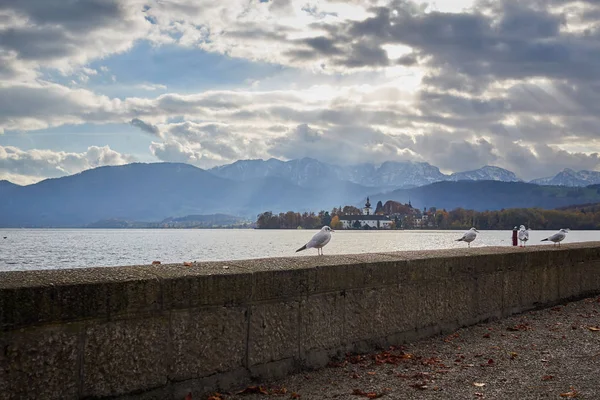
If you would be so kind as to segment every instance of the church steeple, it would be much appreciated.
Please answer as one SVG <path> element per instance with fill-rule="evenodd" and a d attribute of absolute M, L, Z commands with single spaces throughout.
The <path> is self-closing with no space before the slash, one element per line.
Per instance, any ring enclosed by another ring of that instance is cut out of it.
<path fill-rule="evenodd" d="M 369 197 L 367 197 L 367 198 L 364 209 L 364 214 L 366 215 L 370 215 L 371 203 L 370 205 Z"/>

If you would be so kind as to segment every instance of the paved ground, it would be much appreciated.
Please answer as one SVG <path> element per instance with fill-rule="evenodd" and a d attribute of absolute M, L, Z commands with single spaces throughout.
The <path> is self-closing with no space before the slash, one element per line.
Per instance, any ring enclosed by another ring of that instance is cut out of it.
<path fill-rule="evenodd" d="M 387 351 L 359 356 L 350 356 L 340 362 L 333 362 L 325 369 L 291 376 L 276 382 L 267 382 L 259 387 L 249 387 L 244 394 L 213 395 L 212 399 L 253 400 L 273 398 L 326 399 L 359 399 L 364 398 L 407 399 L 600 399 L 600 297 L 519 315 L 506 319 L 462 329 L 444 337 L 437 336 Z M 255 391 L 263 391 L 257 394 L 247 394 Z"/>

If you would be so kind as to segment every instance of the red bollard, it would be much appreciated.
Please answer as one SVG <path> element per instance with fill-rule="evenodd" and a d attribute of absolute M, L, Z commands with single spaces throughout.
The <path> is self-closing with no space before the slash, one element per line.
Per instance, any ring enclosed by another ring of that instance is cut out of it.
<path fill-rule="evenodd" d="M 512 242 L 513 246 L 517 246 L 518 244 L 518 231 L 517 227 L 514 227 L 513 230 L 512 238 Z"/>

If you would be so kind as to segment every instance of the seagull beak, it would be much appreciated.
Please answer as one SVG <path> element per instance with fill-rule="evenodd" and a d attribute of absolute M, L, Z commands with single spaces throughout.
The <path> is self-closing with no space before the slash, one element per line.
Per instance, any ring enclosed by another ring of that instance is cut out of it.
<path fill-rule="evenodd" d="M 333 229 L 331 229 L 331 232 L 335 232 L 335 230 Z"/>
<path fill-rule="evenodd" d="M 480 232 L 476 229 L 475 228 L 475 232 L 479 233 Z"/>

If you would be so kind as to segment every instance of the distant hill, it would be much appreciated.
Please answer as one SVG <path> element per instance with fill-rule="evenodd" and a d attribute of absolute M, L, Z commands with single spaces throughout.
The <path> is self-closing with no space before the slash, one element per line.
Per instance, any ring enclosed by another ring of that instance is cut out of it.
<path fill-rule="evenodd" d="M 525 208 L 536 207 L 550 209 L 576 204 L 600 202 L 600 189 L 593 187 L 577 187 L 541 186 L 529 183 L 519 182 L 475 181 L 460 181 L 456 182 L 440 182 L 417 188 L 396 190 L 388 193 L 371 196 L 371 202 L 392 200 L 404 203 L 412 202 L 413 206 L 418 208 L 429 207 L 443 208 L 450 210 L 458 207 L 480 211 L 489 210 L 497 210 L 505 208 Z"/>
<path fill-rule="evenodd" d="M 577 171 L 567 168 L 552 177 L 543 178 L 532 180 L 531 183 L 542 185 L 553 185 L 575 187 L 579 187 L 588 186 L 594 184 L 600 184 L 600 172 L 596 171 L 591 171 L 583 170 Z"/>
<path fill-rule="evenodd" d="M 0 227 L 72 227 L 83 226 L 103 220 L 114 219 L 146 222 L 162 220 L 169 217 L 180 217 L 196 214 L 211 214 L 220 213 L 253 218 L 265 209 L 279 212 L 293 209 L 304 211 L 334 207 L 344 203 L 358 203 L 370 189 L 348 182 L 333 181 L 328 184 L 320 183 L 305 187 L 297 186 L 282 178 L 269 177 L 239 182 L 218 177 L 211 173 L 187 164 L 165 163 L 142 164 L 136 163 L 122 166 L 101 167 L 70 176 L 45 180 L 33 185 L 21 186 L 2 184 L 10 193 L 3 194 L 0 204 Z"/>
<path fill-rule="evenodd" d="M 179 227 L 183 228 L 187 227 L 198 228 L 223 227 L 228 226 L 240 225 L 248 221 L 242 218 L 225 214 L 213 214 L 209 215 L 192 215 L 176 218 L 167 218 L 161 221 L 151 222 L 130 221 L 119 219 L 104 219 L 87 225 L 88 228 L 108 228 L 112 229 L 117 228 L 151 228 L 172 227 Z"/>
<path fill-rule="evenodd" d="M 522 181 L 516 175 L 515 173 L 499 167 L 491 166 L 485 166 L 480 169 L 469 171 L 453 173 L 446 179 L 451 181 L 468 180 L 479 181 L 484 180 L 488 180 L 508 182 L 517 182 Z"/>

